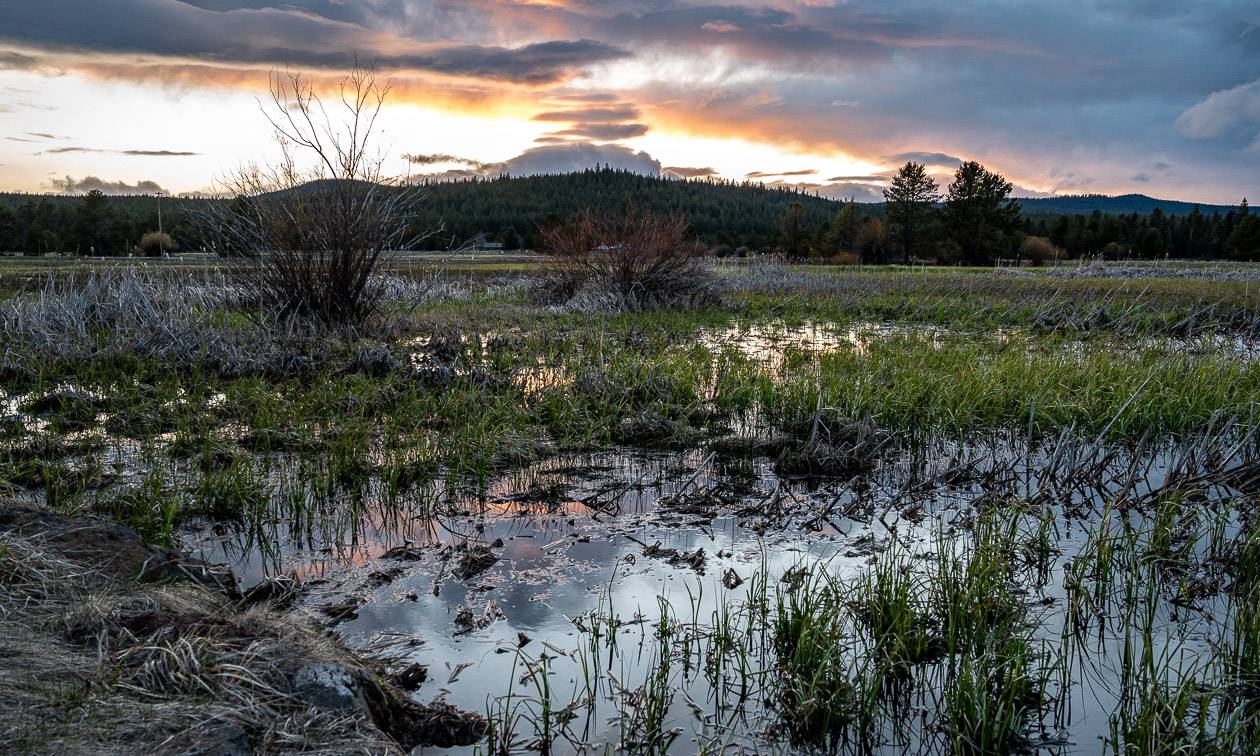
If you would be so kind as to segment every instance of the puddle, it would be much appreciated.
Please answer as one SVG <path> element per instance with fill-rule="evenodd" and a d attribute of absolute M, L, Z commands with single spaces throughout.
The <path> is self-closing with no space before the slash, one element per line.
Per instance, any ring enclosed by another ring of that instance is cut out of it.
<path fill-rule="evenodd" d="M 637 726 L 627 718 L 666 663 L 671 694 L 663 718 L 677 753 L 714 750 L 795 752 L 777 723 L 774 700 L 764 683 L 775 675 L 773 654 L 713 651 L 721 617 L 805 570 L 823 569 L 844 579 L 863 575 L 893 544 L 906 552 L 908 564 L 929 564 L 947 540 L 966 532 L 995 491 L 1019 499 L 1041 495 L 1056 502 L 1049 511 L 1032 506 L 1020 522 L 1048 539 L 1050 552 L 1039 569 L 1021 570 L 1017 592 L 1034 623 L 1036 641 L 1060 646 L 1070 624 L 1065 582 L 1074 559 L 1081 559 L 1109 498 L 1123 492 L 1139 501 L 1186 468 L 1185 449 L 1163 449 L 1127 460 L 1128 453 L 1066 442 L 1037 449 L 992 440 L 972 446 L 945 445 L 891 456 L 870 474 L 845 481 L 781 480 L 768 459 L 725 460 L 700 450 L 679 454 L 623 452 L 555 458 L 501 478 L 476 495 L 431 488 L 403 506 L 368 506 L 342 529 L 311 529 L 277 516 L 265 536 L 201 529 L 187 535 L 201 557 L 230 563 L 248 585 L 278 572 L 300 575 L 309 586 L 303 601 L 310 610 L 352 603 L 358 612 L 335 627 L 355 647 L 402 647 L 407 660 L 429 666 L 429 679 L 415 695 L 424 700 L 438 697 L 510 724 L 517 751 L 537 738 L 538 710 L 568 710 L 551 736 L 553 753 L 582 753 L 626 744 Z M 1034 753 L 1097 753 L 1123 689 L 1117 660 L 1129 638 L 1104 621 L 1067 669 L 1059 704 L 1033 727 Z M 1153 645 L 1195 661 L 1221 638 L 1224 598 L 1206 595 L 1191 609 L 1160 601 Z M 882 725 L 876 752 L 948 753 L 938 723 L 940 681 L 907 701 L 909 707 Z M 488 550 L 495 560 L 459 577 L 460 549 Z M 1133 511 L 1107 520 L 1134 533 L 1153 527 L 1151 515 Z M 1101 465 L 1089 479 L 1057 477 L 1070 457 L 1079 466 Z M 1203 517 L 1236 494 L 1225 487 L 1207 491 Z M 1237 517 L 1227 512 L 1214 521 L 1223 538 L 1238 531 Z M 1186 548 L 1203 557 L 1209 544 L 1197 539 Z"/>

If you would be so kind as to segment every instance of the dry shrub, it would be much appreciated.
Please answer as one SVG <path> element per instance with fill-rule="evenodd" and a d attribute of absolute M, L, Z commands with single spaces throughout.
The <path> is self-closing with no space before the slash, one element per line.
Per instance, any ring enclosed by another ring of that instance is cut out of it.
<path fill-rule="evenodd" d="M 540 286 L 544 301 L 572 311 L 634 312 L 663 309 L 711 306 L 718 301 L 718 289 L 713 275 L 703 257 L 704 247 L 689 238 L 688 226 L 684 218 L 631 209 L 619 216 L 598 216 L 588 211 L 567 224 L 545 228 L 542 233 L 546 249 L 554 257 Z"/>
<path fill-rule="evenodd" d="M 834 254 L 831 258 L 831 263 L 843 266 L 856 265 L 860 263 L 860 258 L 855 252 L 847 251 L 841 251 Z"/>
<path fill-rule="evenodd" d="M 272 77 L 271 92 L 275 113 L 268 116 L 280 147 L 280 158 L 273 164 L 248 166 L 227 179 L 221 189 L 236 199 L 214 205 L 203 225 L 214 248 L 242 268 L 240 280 L 256 294 L 259 301 L 282 317 L 295 316 L 328 326 L 359 323 L 377 313 L 384 293 L 375 272 L 384 252 L 407 248 L 424 236 L 411 229 L 410 216 L 420 194 L 383 174 L 383 156 L 371 149 L 375 123 L 390 87 L 377 83 L 372 70 L 356 67 L 342 82 L 332 112 L 341 114 L 341 120 L 329 114 L 311 84 L 300 74 Z"/>
<path fill-rule="evenodd" d="M 1050 260 L 1058 260 L 1062 252 L 1049 240 L 1043 237 L 1029 236 L 1023 242 L 1020 249 L 1020 256 L 1029 260 L 1031 265 L 1035 267 L 1040 266 Z"/>
<path fill-rule="evenodd" d="M 161 256 L 162 254 L 177 251 L 178 247 L 176 242 L 170 235 L 163 232 L 148 232 L 141 237 L 136 248 L 140 255 L 152 257 Z"/>

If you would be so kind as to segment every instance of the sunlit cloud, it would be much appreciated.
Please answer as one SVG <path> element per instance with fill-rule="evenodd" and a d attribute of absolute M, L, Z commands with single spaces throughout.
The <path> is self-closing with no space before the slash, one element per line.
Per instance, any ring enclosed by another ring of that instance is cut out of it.
<path fill-rule="evenodd" d="M 87 80 L 111 86 L 119 107 L 167 108 L 174 97 L 212 110 L 218 94 L 264 96 L 272 70 L 302 70 L 320 93 L 332 93 L 342 71 L 357 58 L 390 80 L 396 145 L 468 157 L 449 168 L 474 171 L 524 155 L 533 145 L 598 158 L 573 144 L 606 143 L 675 167 L 702 166 L 716 176 L 787 181 L 805 176 L 771 172 L 766 165 L 803 165 L 833 179 L 799 184 L 826 194 L 872 186 L 907 159 L 927 163 L 934 176 L 947 179 L 961 159 L 977 159 L 1007 174 L 1029 192 L 1134 190 L 1232 202 L 1253 185 L 1260 152 L 1260 110 L 1255 65 L 1257 16 L 1247 2 L 1179 5 L 1173 14 L 1150 2 L 1034 4 L 971 0 L 949 5 L 867 0 L 654 0 L 417 0 L 353 3 L 329 0 L 48 0 L 0 5 L 0 114 L 11 137 L 60 133 L 59 123 L 91 123 L 95 117 L 74 100 L 47 98 L 37 81 Z M 126 150 L 17 152 L 24 144 L 6 139 L 0 153 L 26 187 L 49 172 L 113 174 Z M 162 181 L 201 187 L 207 178 L 187 172 L 254 158 L 264 134 L 252 125 L 231 139 L 199 130 L 200 142 L 178 145 L 185 155 Z M 1152 161 L 1180 165 L 1176 174 L 1151 168 Z M 167 141 L 156 127 L 143 143 Z M 81 133 L 80 142 L 99 145 L 104 139 Z"/>

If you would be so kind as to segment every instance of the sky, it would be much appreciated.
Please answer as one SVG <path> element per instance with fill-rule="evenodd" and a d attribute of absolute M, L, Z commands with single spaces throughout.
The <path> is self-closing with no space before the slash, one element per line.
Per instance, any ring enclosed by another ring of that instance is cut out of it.
<path fill-rule="evenodd" d="M 1260 1 L 1130 0 L 956 0 L 946 3 L 917 0 L 505 0 L 3 0 L 0 4 L 0 190 L 63 193 L 209 193 L 233 170 L 277 154 L 264 106 L 270 72 L 302 72 L 320 87 L 331 87 L 355 59 L 368 62 L 392 87 L 377 130 L 389 172 L 400 177 L 559 173 L 605 163 L 644 173 L 748 180 L 797 186 L 831 197 L 877 200 L 891 172 L 908 160 L 926 163 L 944 185 L 960 160 L 975 159 L 1011 178 L 1020 196 L 1136 192 L 1163 198 L 1226 204 L 1260 196 Z"/>

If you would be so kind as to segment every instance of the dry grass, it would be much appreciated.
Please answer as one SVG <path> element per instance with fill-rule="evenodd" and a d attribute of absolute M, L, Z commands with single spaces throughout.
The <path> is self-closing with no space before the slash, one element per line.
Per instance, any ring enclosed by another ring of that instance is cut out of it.
<path fill-rule="evenodd" d="M 48 277 L 38 289 L 16 295 L 0 303 L 0 364 L 17 369 L 59 361 L 71 364 L 133 360 L 155 360 L 177 369 L 204 368 L 230 376 L 286 374 L 301 366 L 294 359 L 305 354 L 309 362 L 314 351 L 330 345 L 329 332 L 295 318 L 280 318 L 259 310 L 255 295 L 220 272 L 210 271 L 195 277 L 125 269 L 78 276 Z M 438 273 L 415 277 L 383 274 L 372 279 L 384 302 L 401 311 L 433 302 L 467 299 L 467 290 Z M 348 329 L 345 340 L 353 340 L 357 333 Z"/>
<path fill-rule="evenodd" d="M 142 586 L 113 580 L 53 555 L 36 539 L 8 535 L 0 546 L 0 737 L 11 752 L 100 753 L 213 753 L 225 748 L 224 738 L 264 752 L 395 753 L 402 749 L 363 712 L 315 709 L 289 692 L 294 668 L 316 661 L 327 661 L 371 674 L 325 634 L 264 608 L 242 610 L 227 599 L 192 584 Z"/>

